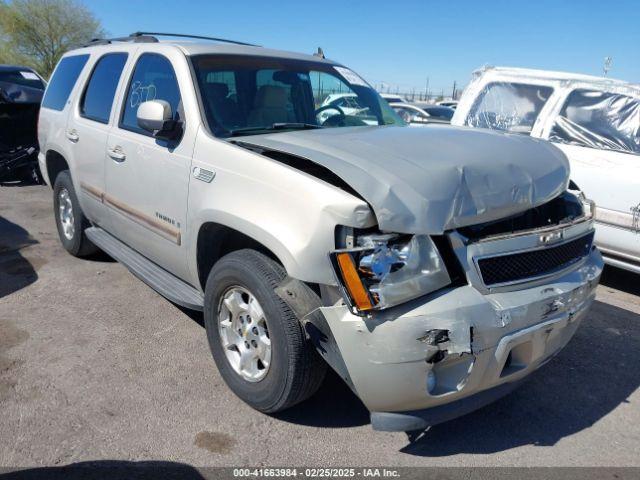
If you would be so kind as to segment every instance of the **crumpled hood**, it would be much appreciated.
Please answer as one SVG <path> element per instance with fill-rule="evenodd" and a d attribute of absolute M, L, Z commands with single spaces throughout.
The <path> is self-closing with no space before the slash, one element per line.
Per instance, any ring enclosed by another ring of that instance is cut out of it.
<path fill-rule="evenodd" d="M 439 234 L 451 229 L 504 218 L 547 202 L 566 190 L 569 177 L 569 163 L 561 151 L 547 142 L 520 135 L 506 134 L 485 130 L 434 125 L 423 128 L 390 127 L 363 127 L 333 128 L 268 134 L 233 138 L 234 142 L 282 152 L 308 159 L 331 170 L 362 196 L 373 207 L 381 230 L 402 233 Z"/>

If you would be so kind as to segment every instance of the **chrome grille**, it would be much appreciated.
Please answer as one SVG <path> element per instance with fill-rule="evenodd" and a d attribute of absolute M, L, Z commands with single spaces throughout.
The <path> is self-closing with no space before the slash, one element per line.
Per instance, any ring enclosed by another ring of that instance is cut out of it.
<path fill-rule="evenodd" d="M 593 240 L 593 232 L 581 237 L 559 245 L 528 251 L 491 257 L 478 258 L 477 263 L 483 283 L 487 286 L 492 286 L 523 281 L 550 274 L 563 269 L 578 261 L 589 254 Z"/>

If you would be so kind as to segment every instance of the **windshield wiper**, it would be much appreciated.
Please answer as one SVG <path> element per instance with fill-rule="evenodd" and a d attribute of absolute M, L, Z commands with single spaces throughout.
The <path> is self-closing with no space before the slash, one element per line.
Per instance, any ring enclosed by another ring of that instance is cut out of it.
<path fill-rule="evenodd" d="M 264 126 L 248 127 L 230 130 L 228 135 L 233 136 L 247 134 L 262 131 L 289 130 L 320 129 L 325 127 L 319 125 L 299 122 L 282 122 L 280 123 L 274 123 L 270 126 Z"/>

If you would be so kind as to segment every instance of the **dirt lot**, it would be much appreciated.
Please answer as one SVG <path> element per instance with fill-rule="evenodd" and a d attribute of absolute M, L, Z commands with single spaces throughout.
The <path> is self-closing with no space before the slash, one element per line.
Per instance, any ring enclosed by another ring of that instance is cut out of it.
<path fill-rule="evenodd" d="M 214 465 L 357 465 L 553 466 L 558 465 L 640 466 L 640 420 L 640 280 L 619 270 L 607 270 L 598 292 L 598 301 L 568 347 L 515 393 L 475 413 L 432 429 L 418 442 L 410 445 L 405 434 L 375 432 L 369 427 L 367 410 L 339 380 L 331 376 L 313 399 L 275 417 L 257 413 L 236 399 L 223 383 L 210 356 L 200 315 L 178 309 L 135 278 L 122 266 L 102 255 L 85 261 L 70 257 L 60 246 L 54 224 L 49 187 L 0 187 L 0 466 L 58 465 L 94 460 L 168 460 L 197 466 Z"/>

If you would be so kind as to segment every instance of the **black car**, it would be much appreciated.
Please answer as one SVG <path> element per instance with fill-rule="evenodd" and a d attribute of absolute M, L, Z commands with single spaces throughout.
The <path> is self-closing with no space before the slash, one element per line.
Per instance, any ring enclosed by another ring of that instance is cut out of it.
<path fill-rule="evenodd" d="M 37 122 L 40 105 L 46 84 L 40 76 L 31 68 L 22 66 L 0 65 L 0 182 L 19 181 L 29 181 L 37 183 L 42 182 L 37 160 L 38 149 L 37 132 Z"/>

